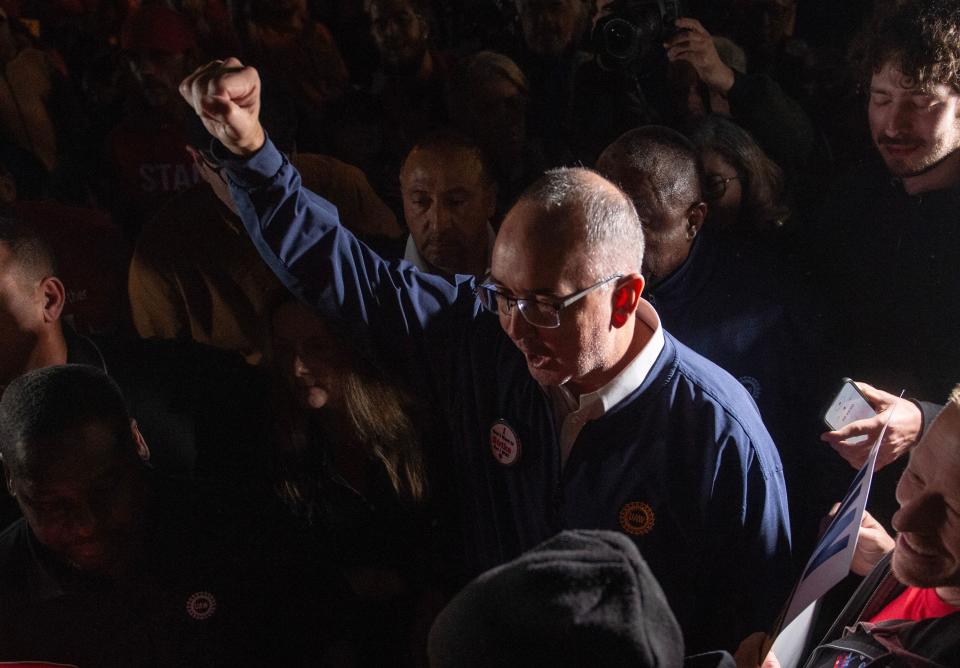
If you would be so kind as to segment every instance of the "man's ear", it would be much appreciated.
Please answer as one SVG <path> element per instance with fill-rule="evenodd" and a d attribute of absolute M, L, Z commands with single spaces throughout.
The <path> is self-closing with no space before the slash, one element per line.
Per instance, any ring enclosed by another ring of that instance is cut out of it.
<path fill-rule="evenodd" d="M 690 207 L 687 214 L 687 218 L 686 235 L 688 240 L 693 240 L 701 228 L 705 220 L 708 208 L 706 202 L 698 202 Z"/>
<path fill-rule="evenodd" d="M 43 319 L 45 323 L 52 323 L 58 321 L 65 305 L 66 298 L 64 285 L 59 279 L 54 276 L 49 276 L 41 281 L 39 288 L 43 299 Z"/>
<path fill-rule="evenodd" d="M 617 285 L 613 292 L 613 310 L 611 318 L 612 325 L 616 328 L 620 328 L 628 322 L 630 318 L 634 317 L 645 283 L 642 275 L 634 273 L 624 277 L 618 280 Z"/>
<path fill-rule="evenodd" d="M 151 454 L 149 447 L 140 430 L 136 420 L 131 418 L 130 423 L 131 427 L 131 431 L 138 455 L 143 462 L 149 462 Z"/>

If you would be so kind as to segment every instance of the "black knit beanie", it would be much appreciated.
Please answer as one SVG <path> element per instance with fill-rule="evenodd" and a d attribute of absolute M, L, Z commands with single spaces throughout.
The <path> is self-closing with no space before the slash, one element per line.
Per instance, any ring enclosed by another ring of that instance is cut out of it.
<path fill-rule="evenodd" d="M 684 648 L 681 631 L 660 587 L 632 541 L 618 533 L 606 531 L 564 531 L 510 562 L 482 574 L 461 591 L 438 616 L 430 633 L 428 649 L 432 668 L 504 667 L 508 666 L 537 667 L 591 666 L 643 668 L 678 668 L 683 665 Z"/>

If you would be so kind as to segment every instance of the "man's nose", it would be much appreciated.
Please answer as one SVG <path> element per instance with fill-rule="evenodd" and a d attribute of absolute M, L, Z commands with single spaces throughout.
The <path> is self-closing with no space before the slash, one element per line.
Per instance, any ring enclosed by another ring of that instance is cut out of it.
<path fill-rule="evenodd" d="M 525 316 L 521 313 L 519 305 L 515 301 L 507 313 L 500 312 L 500 322 L 502 327 L 511 339 L 518 340 L 535 336 L 536 332 L 536 328 L 527 321 Z"/>
<path fill-rule="evenodd" d="M 428 223 L 431 229 L 437 233 L 445 233 L 451 228 L 452 218 L 449 209 L 438 202 L 433 205 L 428 212 Z"/>
<path fill-rule="evenodd" d="M 896 136 L 905 132 L 912 126 L 912 113 L 904 103 L 891 103 L 886 120 L 884 131 L 889 136 Z"/>
<path fill-rule="evenodd" d="M 917 494 L 906 503 L 902 504 L 892 518 L 892 525 L 897 532 L 910 532 L 921 533 L 934 529 L 939 522 L 938 517 L 943 511 L 942 504 L 937 504 L 935 498 L 929 494 Z"/>
<path fill-rule="evenodd" d="M 78 537 L 83 538 L 89 538 L 96 534 L 97 528 L 100 523 L 96 511 L 90 503 L 84 503 L 77 506 L 73 514 L 72 520 L 72 526 L 74 534 Z"/>
<path fill-rule="evenodd" d="M 386 21 L 382 24 L 381 29 L 383 36 L 389 39 L 393 39 L 400 34 L 402 29 L 399 21 L 395 19 L 391 19 Z"/>
<path fill-rule="evenodd" d="M 295 378 L 299 378 L 304 376 L 308 373 L 308 369 L 301 356 L 299 353 L 295 353 L 292 357 L 291 362 L 292 372 Z"/>

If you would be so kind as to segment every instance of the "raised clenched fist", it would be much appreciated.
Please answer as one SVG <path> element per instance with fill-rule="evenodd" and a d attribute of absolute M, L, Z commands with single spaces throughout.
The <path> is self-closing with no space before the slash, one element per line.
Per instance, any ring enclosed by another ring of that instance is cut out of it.
<path fill-rule="evenodd" d="M 209 132 L 234 154 L 246 157 L 260 149 L 265 140 L 265 133 L 259 121 L 260 101 L 260 77 L 253 67 L 246 67 L 237 59 L 232 57 L 223 61 L 217 60 L 200 67 L 182 81 L 179 88 L 181 94 L 198 115 Z"/>

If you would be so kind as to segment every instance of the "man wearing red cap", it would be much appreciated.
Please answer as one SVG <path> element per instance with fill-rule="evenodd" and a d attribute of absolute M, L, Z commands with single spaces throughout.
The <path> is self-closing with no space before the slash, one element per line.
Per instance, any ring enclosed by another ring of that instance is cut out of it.
<path fill-rule="evenodd" d="M 186 190 L 198 182 L 199 175 L 186 148 L 187 140 L 183 127 L 183 113 L 176 101 L 178 83 L 195 65 L 198 55 L 196 36 L 187 18 L 162 4 L 142 7 L 129 16 L 122 27 L 121 44 L 127 58 L 134 88 L 133 102 L 121 122 L 108 136 L 108 154 L 114 166 L 120 187 L 113 207 L 114 219 L 133 236 L 143 223 L 174 193 Z"/>

